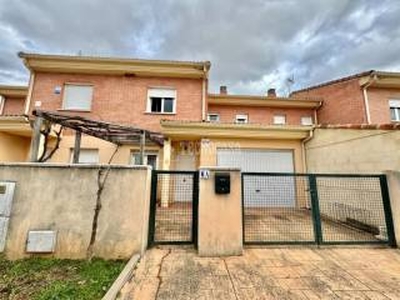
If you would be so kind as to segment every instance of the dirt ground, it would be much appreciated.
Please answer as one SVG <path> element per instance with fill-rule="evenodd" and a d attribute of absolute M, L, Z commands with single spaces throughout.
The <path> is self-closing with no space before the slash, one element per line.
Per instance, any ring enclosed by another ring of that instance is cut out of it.
<path fill-rule="evenodd" d="M 393 299 L 400 299 L 400 251 L 395 249 L 362 247 L 358 248 L 295 248 L 291 247 L 277 248 L 257 248 L 245 249 L 244 256 L 220 258 L 209 258 L 199 257 L 194 249 L 179 247 L 159 247 L 148 250 L 137 267 L 133 280 L 122 289 L 120 299 L 275 299 Z"/>

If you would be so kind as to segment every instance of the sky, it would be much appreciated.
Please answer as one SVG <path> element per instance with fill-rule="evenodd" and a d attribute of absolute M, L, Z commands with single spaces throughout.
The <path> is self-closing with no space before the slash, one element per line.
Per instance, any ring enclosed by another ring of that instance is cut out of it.
<path fill-rule="evenodd" d="M 229 93 L 252 94 L 265 94 L 269 88 L 276 88 L 279 95 L 286 95 L 291 91 L 347 75 L 372 69 L 390 71 L 400 71 L 400 0 L 190 0 L 0 0 L 0 84 L 27 84 L 28 72 L 17 55 L 19 51 L 39 53 L 66 54 L 200 61 L 211 60 L 210 83 L 210 92 L 218 92 L 220 84 L 228 86 Z"/>

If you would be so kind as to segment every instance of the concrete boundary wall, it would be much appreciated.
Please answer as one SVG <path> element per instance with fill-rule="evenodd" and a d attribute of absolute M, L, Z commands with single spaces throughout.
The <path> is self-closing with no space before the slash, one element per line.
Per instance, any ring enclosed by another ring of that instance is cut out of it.
<path fill-rule="evenodd" d="M 51 255 L 60 258 L 69 258 L 76 259 L 85 257 L 91 234 L 98 189 L 98 170 L 110 168 L 109 175 L 102 194 L 102 207 L 99 215 L 97 233 L 94 251 L 94 256 L 110 259 L 130 258 L 134 254 L 144 252 L 147 246 L 148 221 L 151 184 L 151 167 L 107 166 L 101 165 L 17 164 L 0 164 L 0 181 L 16 181 L 16 187 L 7 236 L 5 250 L 6 256 L 11 259 L 19 259 L 30 255 L 25 252 L 28 230 L 55 230 L 57 234 L 55 252 Z"/>
<path fill-rule="evenodd" d="M 400 130 L 335 129 L 315 129 L 313 138 L 305 145 L 307 172 L 318 173 L 371 173 L 380 174 L 386 170 L 400 170 Z"/>

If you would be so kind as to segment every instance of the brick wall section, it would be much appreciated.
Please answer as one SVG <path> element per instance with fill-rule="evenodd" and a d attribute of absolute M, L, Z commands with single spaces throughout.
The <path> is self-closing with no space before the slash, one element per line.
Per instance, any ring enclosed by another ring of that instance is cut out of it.
<path fill-rule="evenodd" d="M 54 93 L 55 86 L 59 86 L 63 87 L 65 83 L 88 83 L 94 85 L 92 104 L 92 108 L 91 112 L 68 112 L 69 114 L 80 115 L 92 119 L 97 119 L 122 124 L 135 125 L 141 128 L 156 131 L 160 130 L 160 119 L 182 120 L 201 121 L 202 79 L 157 78 L 129 77 L 113 75 L 58 74 L 48 73 L 36 73 L 30 110 L 34 109 L 35 101 L 41 101 L 43 105 L 38 109 L 55 111 L 60 110 L 62 106 L 63 95 L 58 95 Z M 147 92 L 149 87 L 172 87 L 176 89 L 177 93 L 176 115 L 157 115 L 145 113 L 147 102 Z"/>
<path fill-rule="evenodd" d="M 340 82 L 316 88 L 306 91 L 294 93 L 295 96 L 316 97 L 323 97 L 323 105 L 318 111 L 318 122 L 322 124 L 362 124 L 367 122 L 362 90 L 359 84 L 359 78 Z"/>
<path fill-rule="evenodd" d="M 301 117 L 311 116 L 314 120 L 314 113 L 313 109 L 285 108 L 252 107 L 236 106 L 210 105 L 208 107 L 208 113 L 218 113 L 220 116 L 220 122 L 225 123 L 233 123 L 237 114 L 247 114 L 249 117 L 249 123 L 270 125 L 273 124 L 273 115 L 286 115 L 286 121 L 288 125 L 301 125 Z"/>
<path fill-rule="evenodd" d="M 371 124 L 386 124 L 391 122 L 389 100 L 396 99 L 400 100 L 400 89 L 367 88 L 369 104 L 371 119 Z"/>
<path fill-rule="evenodd" d="M 24 114 L 25 106 L 25 97 L 6 97 L 4 105 L 3 114 L 4 115 L 22 115 Z"/>

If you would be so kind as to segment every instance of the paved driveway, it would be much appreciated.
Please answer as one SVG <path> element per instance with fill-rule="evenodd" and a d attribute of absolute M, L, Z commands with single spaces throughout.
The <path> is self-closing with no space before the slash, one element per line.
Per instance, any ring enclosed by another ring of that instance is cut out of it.
<path fill-rule="evenodd" d="M 246 249 L 244 255 L 239 257 L 215 258 L 200 258 L 192 248 L 172 247 L 161 247 L 149 250 L 139 264 L 134 279 L 123 288 L 120 299 L 306 299 L 400 299 L 400 250 L 373 248 L 329 248 L 325 249 L 309 248 L 282 248 Z"/>
<path fill-rule="evenodd" d="M 313 242 L 315 239 L 311 211 L 306 209 L 290 208 L 258 207 L 244 207 L 245 235 L 245 241 L 250 242 L 271 241 L 275 242 L 296 241 Z M 176 202 L 167 207 L 157 207 L 156 213 L 155 236 L 155 240 L 159 242 L 166 241 L 191 241 L 192 211 L 191 203 Z M 372 233 L 358 229 L 354 225 L 350 227 L 348 223 L 330 218 L 322 217 L 321 222 L 324 240 L 329 242 L 336 241 L 377 241 L 379 237 Z M 366 217 L 359 220 L 367 219 L 367 225 L 371 220 Z"/>

